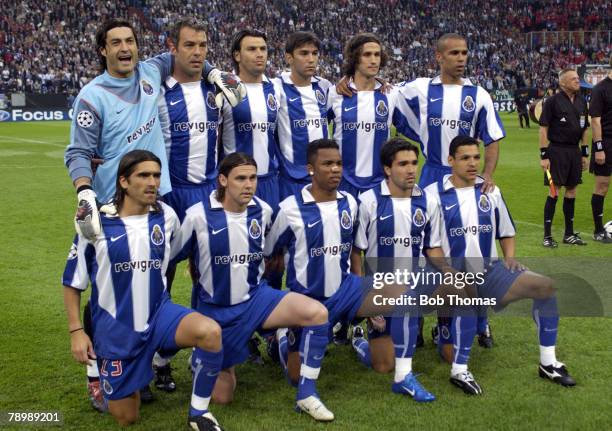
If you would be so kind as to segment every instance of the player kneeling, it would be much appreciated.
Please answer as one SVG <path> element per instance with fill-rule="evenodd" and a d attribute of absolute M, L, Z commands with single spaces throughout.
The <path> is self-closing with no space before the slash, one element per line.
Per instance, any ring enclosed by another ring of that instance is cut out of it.
<path fill-rule="evenodd" d="M 151 151 L 135 150 L 126 154 L 119 163 L 114 204 L 101 213 L 101 234 L 91 241 L 78 234 L 70 251 L 63 277 L 65 303 L 69 324 L 73 357 L 80 363 L 89 364 L 91 360 L 97 360 L 101 378 L 101 385 L 109 411 L 121 426 L 133 423 L 138 419 L 140 403 L 139 390 L 153 378 L 151 363 L 156 350 L 170 355 L 182 348 L 196 347 L 205 351 L 208 360 L 201 366 L 210 373 L 218 373 L 221 363 L 221 329 L 216 322 L 192 310 L 171 302 L 166 289 L 165 273 L 179 226 L 178 218 L 170 207 L 157 200 L 161 173 L 161 162 Z M 189 422 L 194 430 L 220 430 L 217 421 L 207 409 L 207 404 L 212 388 L 195 379 Z M 95 354 L 90 339 L 85 333 L 79 316 L 80 295 L 90 281 L 92 285 L 92 323 L 95 329 Z"/>

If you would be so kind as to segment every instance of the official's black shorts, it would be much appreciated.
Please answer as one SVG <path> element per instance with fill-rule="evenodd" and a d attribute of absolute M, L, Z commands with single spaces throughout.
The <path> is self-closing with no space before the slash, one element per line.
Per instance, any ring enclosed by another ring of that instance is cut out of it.
<path fill-rule="evenodd" d="M 563 186 L 567 188 L 572 188 L 582 183 L 582 160 L 581 151 L 578 145 L 574 146 L 551 145 L 547 148 L 550 162 L 550 170 L 555 186 L 559 187 Z M 549 184 L 545 173 L 544 176 L 544 185 L 548 186 Z"/>
<path fill-rule="evenodd" d="M 589 172 L 597 176 L 610 176 L 612 173 L 612 141 L 605 141 L 603 143 L 605 155 L 606 160 L 604 164 L 600 165 L 595 163 L 595 154 L 592 148 L 590 163 Z"/>

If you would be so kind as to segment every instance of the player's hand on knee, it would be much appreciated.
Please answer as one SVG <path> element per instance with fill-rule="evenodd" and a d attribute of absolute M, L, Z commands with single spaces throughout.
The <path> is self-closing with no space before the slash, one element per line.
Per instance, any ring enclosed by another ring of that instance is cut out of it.
<path fill-rule="evenodd" d="M 208 81 L 216 86 L 218 92 L 215 98 L 216 104 L 218 108 L 221 108 L 223 104 L 223 99 L 226 99 L 229 104 L 233 107 L 237 106 L 246 96 L 246 88 L 242 82 L 233 74 L 221 71 L 215 68 L 210 71 L 207 78 Z"/>
<path fill-rule="evenodd" d="M 548 159 L 544 159 L 540 160 L 540 165 L 544 172 L 545 171 L 549 169 L 550 169 L 550 160 Z"/>
<path fill-rule="evenodd" d="M 71 334 L 71 351 L 74 358 L 77 362 L 87 365 L 91 365 L 91 359 L 97 359 L 93 347 L 93 345 L 88 335 L 82 330 L 80 330 Z"/>
<path fill-rule="evenodd" d="M 529 269 L 515 259 L 513 258 L 505 258 L 504 260 L 504 264 L 506 268 L 510 270 L 511 272 L 522 271 Z"/>
<path fill-rule="evenodd" d="M 80 187 L 77 196 L 78 205 L 75 217 L 75 228 L 78 234 L 91 241 L 95 240 L 101 229 L 99 213 L 96 200 L 97 196 L 90 185 Z"/>

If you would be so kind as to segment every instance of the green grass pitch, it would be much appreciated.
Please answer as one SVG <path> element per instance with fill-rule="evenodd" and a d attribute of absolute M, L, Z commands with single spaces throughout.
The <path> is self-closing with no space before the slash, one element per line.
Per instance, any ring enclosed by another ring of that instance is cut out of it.
<path fill-rule="evenodd" d="M 391 375 L 378 375 L 360 365 L 349 347 L 331 347 L 320 377 L 319 390 L 328 407 L 337 415 L 334 423 L 322 425 L 292 411 L 295 391 L 285 383 L 279 368 L 268 361 L 264 366 L 244 365 L 237 368 L 238 384 L 234 405 L 224 407 L 212 405 L 212 411 L 227 430 L 348 430 L 453 429 L 608 429 L 612 421 L 609 384 L 612 380 L 612 347 L 608 329 L 612 319 L 588 317 L 561 319 L 557 357 L 567 363 L 579 386 L 567 390 L 537 377 L 538 349 L 534 325 L 529 317 L 493 316 L 491 320 L 496 340 L 494 349 L 486 351 L 474 345 L 470 368 L 486 391 L 482 397 L 470 398 L 448 383 L 448 367 L 440 362 L 428 336 L 425 347 L 417 351 L 414 364 L 422 383 L 439 398 L 426 406 L 390 392 Z M 0 123 L 0 229 L 2 241 L 0 258 L 0 411 L 59 411 L 64 417 L 64 429 L 117 429 L 111 417 L 93 412 L 86 398 L 84 368 L 72 360 L 59 280 L 74 231 L 72 221 L 76 199 L 62 160 L 69 133 L 69 122 L 39 123 Z M 537 128 L 519 130 L 516 114 L 504 114 L 503 119 L 508 135 L 501 145 L 500 161 L 495 176 L 517 225 L 517 254 L 521 257 L 553 256 L 562 266 L 563 257 L 597 257 L 593 272 L 603 275 L 612 260 L 612 246 L 591 242 L 585 247 L 560 246 L 556 251 L 541 248 L 543 206 L 546 193 L 538 163 Z M 186 368 L 187 352 L 181 352 L 173 362 L 179 390 L 170 395 L 155 392 L 156 402 L 141 408 L 141 419 L 133 430 L 184 429 L 190 392 L 190 377 Z M 593 179 L 588 174 L 578 192 L 575 226 L 589 240 L 592 229 L 590 202 Z M 181 269 L 174 290 L 176 302 L 188 304 L 188 278 Z M 562 210 L 559 202 L 554 229 L 555 237 L 560 241 L 563 228 Z M 612 196 L 606 202 L 606 220 L 612 219 Z M 603 306 L 606 316 L 612 316 L 609 292 Z M 33 426 L 8 426 L 4 429 L 37 429 Z M 427 317 L 426 335 L 434 319 Z"/>

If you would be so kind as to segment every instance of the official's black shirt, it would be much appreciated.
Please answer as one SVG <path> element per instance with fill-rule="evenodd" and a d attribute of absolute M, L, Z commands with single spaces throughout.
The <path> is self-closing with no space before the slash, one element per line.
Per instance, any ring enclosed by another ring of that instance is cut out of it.
<path fill-rule="evenodd" d="M 602 136 L 604 141 L 612 143 L 612 79 L 607 77 L 592 88 L 590 107 L 590 113 L 591 117 L 601 117 Z"/>
<path fill-rule="evenodd" d="M 577 94 L 572 102 L 565 92 L 561 91 L 545 100 L 539 122 L 541 126 L 548 126 L 548 131 L 547 138 L 551 145 L 570 145 L 575 146 L 580 142 L 584 130 L 589 127 L 587 104 L 583 96 Z"/>
<path fill-rule="evenodd" d="M 516 95 L 514 101 L 518 112 L 527 112 L 528 98 L 527 94 L 522 93 Z"/>

